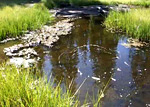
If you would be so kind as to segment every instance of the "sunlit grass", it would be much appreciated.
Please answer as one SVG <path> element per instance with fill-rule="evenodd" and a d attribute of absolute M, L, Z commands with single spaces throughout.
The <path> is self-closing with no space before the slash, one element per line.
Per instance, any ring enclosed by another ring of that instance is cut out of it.
<path fill-rule="evenodd" d="M 0 0 L 0 4 L 8 5 L 21 4 L 28 3 L 39 2 L 41 0 Z"/>
<path fill-rule="evenodd" d="M 7 6 L 1 9 L 0 10 L 0 40 L 1 40 L 7 37 L 13 37 L 22 35 L 25 31 L 29 30 L 33 30 L 37 28 L 40 28 L 42 25 L 47 23 L 50 19 L 50 15 L 47 9 L 41 4 L 37 4 L 33 7 L 31 7 L 15 6 L 13 7 Z"/>
<path fill-rule="evenodd" d="M 0 107 L 77 107 L 78 101 L 73 99 L 75 98 L 73 97 L 72 97 L 69 91 L 63 92 L 59 85 L 58 86 L 54 88 L 52 83 L 48 82 L 47 81 L 47 80 L 37 76 L 33 73 L 34 71 L 34 70 L 30 68 L 29 69 L 19 68 L 14 67 L 16 66 L 8 65 L 5 64 L 0 66 Z"/>
<path fill-rule="evenodd" d="M 146 6 L 150 6 L 150 0 L 97 0 L 105 4 L 112 4 L 110 5 L 115 4 L 124 4 L 135 5 Z"/>
<path fill-rule="evenodd" d="M 134 9 L 129 12 L 125 13 L 117 12 L 111 12 L 107 18 L 106 19 L 104 23 L 106 27 L 110 29 L 111 27 L 111 30 L 116 30 L 121 29 L 127 33 L 127 34 L 132 36 L 136 38 L 147 40 L 149 40 L 150 38 L 150 28 L 149 30 L 150 26 L 150 13 L 149 9 Z"/>
<path fill-rule="evenodd" d="M 57 7 L 61 7 L 61 5 L 76 5 L 80 6 L 87 5 L 93 5 L 102 4 L 98 1 L 100 0 L 42 0 L 42 3 L 43 1 L 45 5 L 49 8 Z"/>
<path fill-rule="evenodd" d="M 150 0 L 42 0 L 45 4 L 46 6 L 50 8 L 57 7 L 58 7 L 62 4 L 78 5 L 80 6 L 80 5 L 84 6 L 82 5 L 95 5 L 102 4 L 109 5 L 120 4 L 124 4 L 133 5 L 146 6 L 144 7 L 150 6 Z"/>
<path fill-rule="evenodd" d="M 38 74 L 40 73 L 38 69 L 33 67 L 31 68 L 22 68 L 24 67 L 17 68 L 14 66 L 13 65 L 1 64 L 0 67 L 0 107 L 78 107 L 83 106 L 81 107 L 86 107 L 90 105 L 97 107 L 100 105 L 101 101 L 101 99 L 105 96 L 104 94 L 110 82 L 111 78 L 108 81 L 104 87 L 99 93 L 96 97 L 98 98 L 96 100 L 93 96 L 92 104 L 87 101 L 87 97 L 86 96 L 85 101 L 83 105 L 82 105 L 76 96 L 76 93 L 73 94 L 69 89 L 63 90 L 62 89 L 60 86 L 61 85 L 54 85 L 53 81 L 47 81 L 47 79 L 40 75 Z M 79 87 L 76 92 L 80 91 L 80 87 Z M 85 81 L 80 85 L 82 87 Z"/>

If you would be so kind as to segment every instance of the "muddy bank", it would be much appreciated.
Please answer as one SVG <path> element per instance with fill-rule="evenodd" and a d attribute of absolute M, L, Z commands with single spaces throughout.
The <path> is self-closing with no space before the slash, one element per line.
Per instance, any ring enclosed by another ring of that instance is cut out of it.
<path fill-rule="evenodd" d="M 29 32 L 22 37 L 21 39 L 22 43 L 17 45 L 15 45 L 11 47 L 6 48 L 2 51 L 10 58 L 10 61 L 8 61 L 12 64 L 16 64 L 14 65 L 19 66 L 24 65 L 25 67 L 29 67 L 31 63 L 32 64 L 36 62 L 41 58 L 38 57 L 38 53 L 33 49 L 35 46 L 43 45 L 42 46 L 50 47 L 54 46 L 52 45 L 59 40 L 60 36 L 65 35 L 66 35 L 70 34 L 73 26 L 73 20 L 75 19 L 64 19 L 66 20 L 62 20 L 51 26 L 46 25 L 41 28 L 41 29 Z"/>

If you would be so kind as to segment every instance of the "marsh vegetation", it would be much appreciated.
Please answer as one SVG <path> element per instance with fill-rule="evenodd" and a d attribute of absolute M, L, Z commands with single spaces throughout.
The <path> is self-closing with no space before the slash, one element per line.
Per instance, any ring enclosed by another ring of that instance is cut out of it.
<path fill-rule="evenodd" d="M 149 9 L 133 9 L 128 12 L 124 13 L 118 12 L 111 12 L 107 18 L 106 19 L 104 23 L 105 27 L 111 30 L 116 31 L 126 32 L 128 35 L 141 40 L 146 40 L 147 42 L 150 38 L 150 29 L 149 31 L 150 25 L 150 13 Z"/>
<path fill-rule="evenodd" d="M 48 9 L 41 4 L 37 4 L 33 7 L 29 8 L 30 7 L 18 6 L 12 6 L 14 7 L 7 6 L 1 9 L 0 10 L 0 28 L 0 38 L 1 40 L 9 37 L 14 37 L 19 36 L 30 30 L 34 30 L 41 27 L 43 25 L 47 23 L 52 19 L 49 14 Z"/>
<path fill-rule="evenodd" d="M 42 0 L 42 2 L 44 2 L 47 7 L 51 8 L 55 7 L 59 7 L 63 5 L 67 5 L 65 6 L 70 5 L 82 6 L 89 5 L 100 5 L 98 4 L 104 5 L 102 4 L 107 5 L 114 5 L 121 4 L 134 5 L 148 7 L 150 6 L 150 1 L 148 0 Z"/>
<path fill-rule="evenodd" d="M 76 107 L 78 103 L 78 101 L 72 96 L 68 90 L 65 92 L 63 92 L 59 85 L 55 87 L 54 86 L 52 81 L 50 82 L 48 82 L 46 78 L 40 78 L 42 77 L 38 75 L 39 73 L 39 72 L 36 68 L 32 68 L 24 69 L 23 67 L 19 68 L 17 68 L 14 66 L 5 64 L 1 64 L 0 69 L 0 86 L 1 84 L 0 91 L 0 106 L 3 107 L 17 106 L 24 107 L 24 106 L 29 107 L 72 107 Z"/>

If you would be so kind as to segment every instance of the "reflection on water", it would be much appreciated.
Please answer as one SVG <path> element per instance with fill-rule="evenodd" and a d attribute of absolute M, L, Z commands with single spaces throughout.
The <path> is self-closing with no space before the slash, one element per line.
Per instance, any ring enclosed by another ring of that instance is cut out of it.
<path fill-rule="evenodd" d="M 102 99 L 101 104 L 104 107 L 112 107 L 133 106 L 137 107 L 144 106 L 150 103 L 150 90 L 149 92 L 150 85 L 149 76 L 150 76 L 149 72 L 150 68 L 149 66 L 150 62 L 149 49 L 145 49 L 137 50 L 133 48 L 127 48 L 121 45 L 121 43 L 126 43 L 127 37 L 109 33 L 101 25 L 101 20 L 90 18 L 92 19 L 80 19 L 75 22 L 75 27 L 73 30 L 72 34 L 66 37 L 62 37 L 58 43 L 51 49 L 42 49 L 50 52 L 47 54 L 43 54 L 43 61 L 41 62 L 42 66 L 45 71 L 46 75 L 51 75 L 51 72 L 56 81 L 54 82 L 59 83 L 61 80 L 64 87 L 72 90 L 72 92 L 76 92 L 81 83 L 87 78 L 87 79 L 80 89 L 78 93 L 79 98 L 82 103 L 84 101 L 87 94 L 92 98 L 98 94 L 98 90 L 102 90 L 110 78 L 112 79 L 107 88 L 105 92 L 105 97 Z"/>
<path fill-rule="evenodd" d="M 52 49 L 48 49 L 44 47 L 39 47 L 36 49 L 41 57 L 41 61 L 39 65 L 44 71 L 47 76 L 51 76 L 55 78 L 55 82 L 56 84 L 62 81 L 62 87 L 71 89 L 73 93 L 77 90 L 81 83 L 86 79 L 86 80 L 80 89 L 78 93 L 79 98 L 82 103 L 84 101 L 87 94 L 89 95 L 88 100 L 92 99 L 93 95 L 97 97 L 98 90 L 102 90 L 110 78 L 112 78 L 105 92 L 105 97 L 101 101 L 101 105 L 104 107 L 122 107 L 126 106 L 141 107 L 150 104 L 150 65 L 149 67 L 150 61 L 150 52 L 149 48 L 138 50 L 134 48 L 127 48 L 121 45 L 121 43 L 126 43 L 127 37 L 109 33 L 100 25 L 101 21 L 97 18 L 91 18 L 89 19 L 79 19 L 75 21 L 75 27 L 73 30 L 72 34 L 61 38 Z"/>

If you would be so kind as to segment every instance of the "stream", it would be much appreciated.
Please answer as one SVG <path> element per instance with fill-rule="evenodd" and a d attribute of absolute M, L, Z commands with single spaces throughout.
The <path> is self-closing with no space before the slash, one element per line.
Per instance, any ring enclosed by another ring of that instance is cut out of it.
<path fill-rule="evenodd" d="M 135 49 L 137 48 L 127 48 L 120 44 L 126 43 L 128 38 L 127 36 L 108 32 L 105 28 L 101 25 L 103 21 L 100 18 L 92 17 L 88 18 L 77 19 L 74 23 L 74 27 L 71 34 L 66 36 L 62 36 L 58 42 L 52 48 L 48 48 L 40 46 L 35 48 L 41 59 L 38 65 L 48 77 L 53 77 L 56 84 L 61 81 L 61 85 L 63 88 L 67 88 L 71 89 L 74 94 L 78 89 L 80 90 L 77 94 L 81 103 L 83 103 L 87 94 L 87 99 L 90 103 L 94 96 L 95 100 L 98 95 L 98 91 L 101 91 L 107 84 L 107 88 L 105 89 L 104 96 L 101 101 L 101 106 L 104 107 L 137 107 L 150 106 L 150 55 L 150 51 L 149 47 L 145 48 Z M 0 50 L 1 48 L 0 57 L 0 61 L 6 60 L 8 58 L 4 54 L 2 50 L 7 47 L 17 43 L 15 42 L 9 42 L 4 44 L 0 44 Z M 82 82 L 83 84 L 80 89 L 79 88 Z"/>

